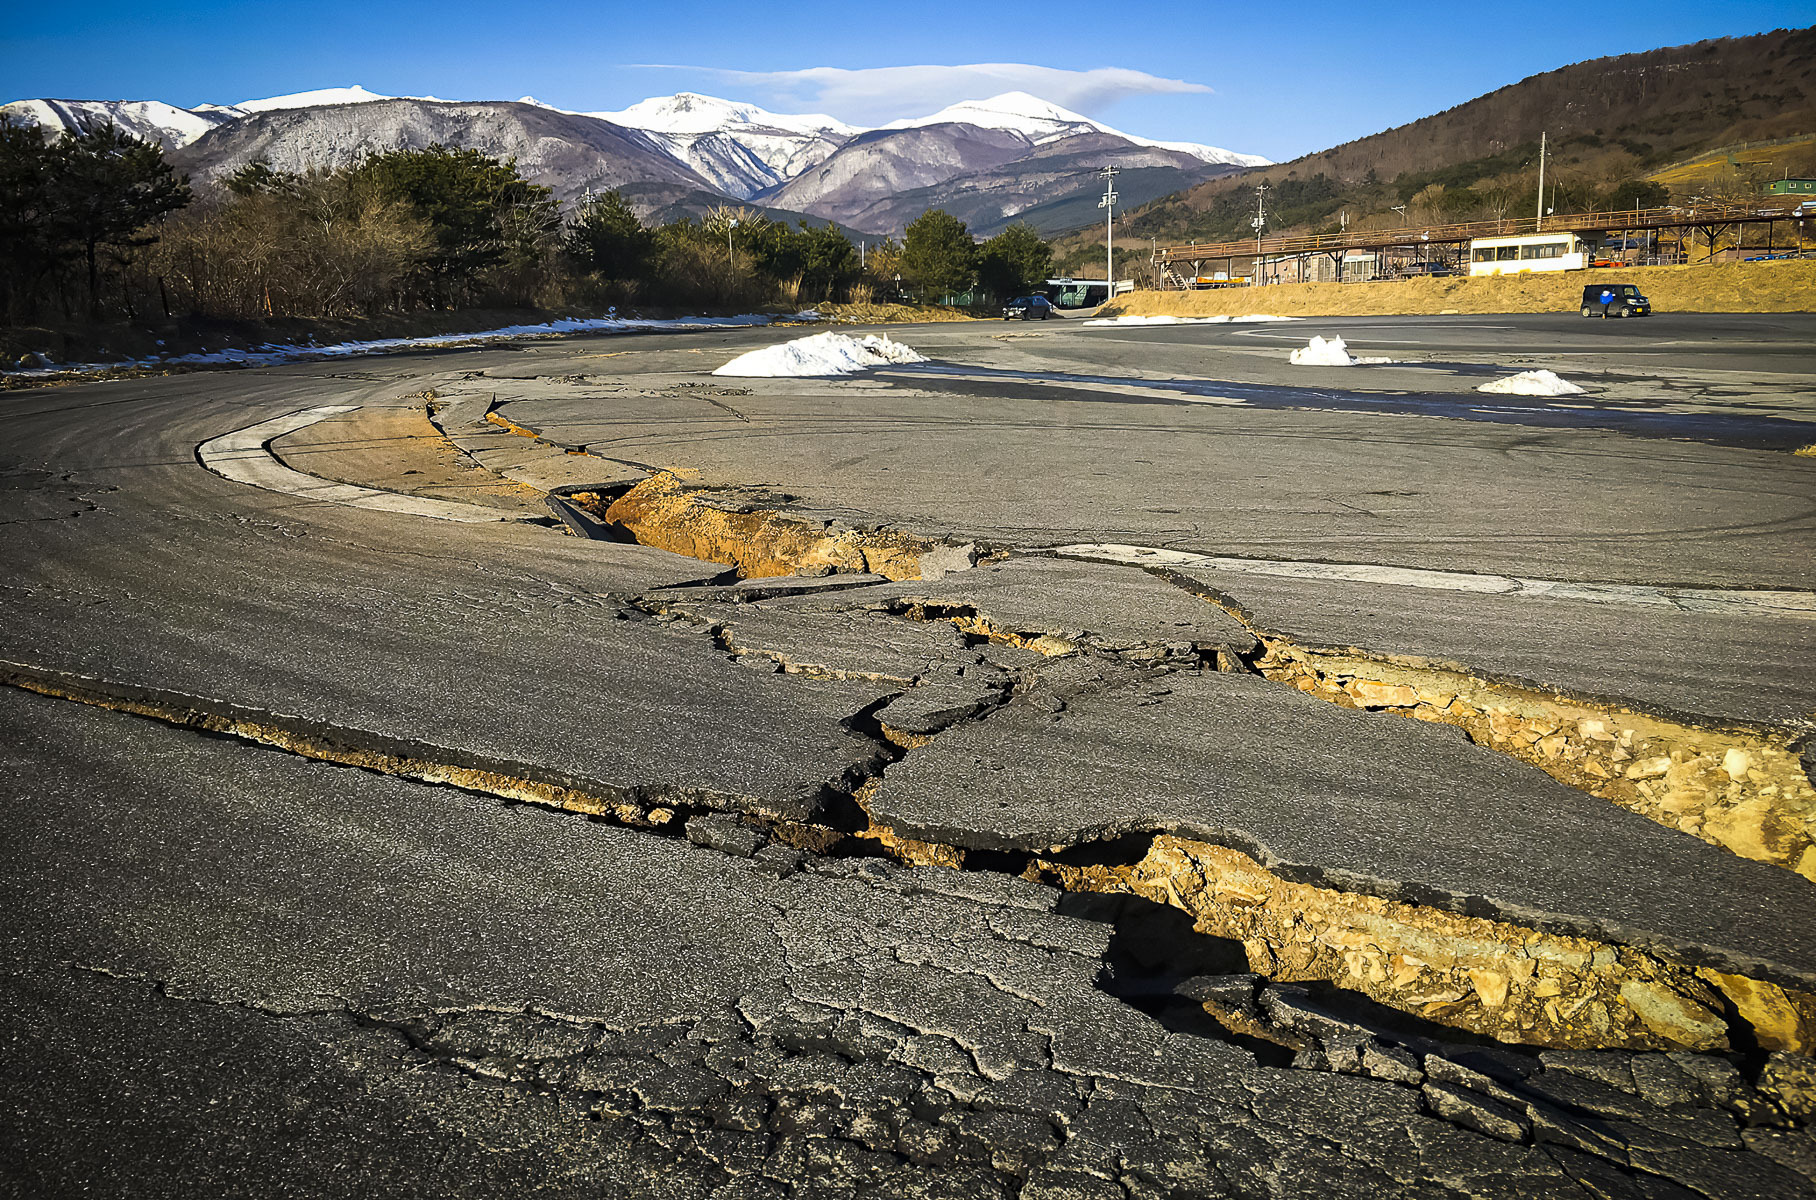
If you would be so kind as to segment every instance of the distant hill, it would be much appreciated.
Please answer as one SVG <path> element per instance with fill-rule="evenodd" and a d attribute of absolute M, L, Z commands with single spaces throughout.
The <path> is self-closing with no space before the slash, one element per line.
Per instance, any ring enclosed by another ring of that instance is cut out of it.
<path fill-rule="evenodd" d="M 1230 173 L 1130 210 L 1117 232 L 1142 242 L 1219 241 L 1250 236 L 1256 184 L 1269 184 L 1269 233 L 1334 230 L 1342 213 L 1352 228 L 1384 222 L 1458 220 L 1529 211 L 1536 203 L 1536 158 L 1541 131 L 1549 136 L 1547 203 L 1561 211 L 1580 211 L 1647 195 L 1639 186 L 1663 166 L 1716 147 L 1774 141 L 1816 132 L 1816 27 L 1715 40 L 1583 62 L 1522 80 L 1429 117 L 1281 164 Z M 1069 240 L 1081 254 L 1093 235 L 1088 224 Z"/>

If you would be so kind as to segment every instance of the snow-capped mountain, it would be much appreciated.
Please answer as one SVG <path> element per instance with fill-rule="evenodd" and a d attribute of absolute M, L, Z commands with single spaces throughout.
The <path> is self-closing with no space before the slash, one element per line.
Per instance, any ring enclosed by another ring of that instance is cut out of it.
<path fill-rule="evenodd" d="M 241 114 L 228 107 L 206 106 L 191 111 L 157 101 L 89 101 L 33 98 L 0 105 L 0 113 L 22 124 L 34 124 L 46 129 L 78 133 L 86 129 L 111 124 L 134 137 L 158 143 L 168 150 L 187 145 L 208 131 L 237 118 Z"/>
<path fill-rule="evenodd" d="M 1119 190 L 1134 204 L 1267 159 L 1195 143 L 1158 141 L 1131 135 L 1026 93 L 1011 92 L 865 130 L 821 114 L 791 115 L 693 93 L 648 99 L 622 110 L 586 113 L 560 109 L 526 96 L 516 101 L 446 101 L 431 97 L 391 97 L 354 85 L 187 109 L 156 101 L 20 100 L 0 107 L 0 113 L 53 130 L 79 130 L 107 122 L 169 149 L 178 168 L 204 182 L 260 158 L 285 171 L 341 165 L 368 154 L 441 142 L 517 159 L 525 174 L 567 202 L 600 188 L 618 188 L 648 217 L 703 210 L 733 198 L 838 221 L 867 232 L 898 234 L 906 220 L 928 207 L 947 206 L 984 235 L 1020 218 L 1047 233 L 1081 223 L 1078 198 L 1098 188 L 1092 172 L 1111 162 L 1126 169 Z"/>
<path fill-rule="evenodd" d="M 585 114 L 645 133 L 656 147 L 685 163 L 729 195 L 743 199 L 779 184 L 822 162 L 861 130 L 825 115 L 779 115 L 756 106 L 689 93 L 644 100 L 623 110 Z"/>
<path fill-rule="evenodd" d="M 202 104 L 188 110 L 159 101 L 94 101 L 43 99 L 23 100 L 0 105 L 0 112 L 42 127 L 77 132 L 109 123 L 132 136 L 159 143 L 170 151 L 187 145 L 211 130 L 253 113 L 364 103 L 394 99 L 357 86 L 321 89 L 224 105 Z M 418 97 L 423 100 L 436 101 L 434 97 Z"/>
<path fill-rule="evenodd" d="M 1244 166 L 1268 165 L 1269 159 L 1196 143 L 1153 140 L 1129 134 L 1019 90 L 980 100 L 963 101 L 924 117 L 898 120 L 885 125 L 884 129 L 911 129 L 943 124 L 958 124 L 1022 134 L 1038 145 L 1086 133 L 1104 133 L 1138 145 L 1182 152 L 1208 163 Z"/>

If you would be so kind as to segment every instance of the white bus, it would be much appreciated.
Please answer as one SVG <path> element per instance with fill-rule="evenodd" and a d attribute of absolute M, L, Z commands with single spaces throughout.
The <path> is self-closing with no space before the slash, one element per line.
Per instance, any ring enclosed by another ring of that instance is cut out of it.
<path fill-rule="evenodd" d="M 1529 271 L 1556 271 L 1582 269 L 1589 265 L 1589 254 L 1579 239 L 1571 233 L 1561 232 L 1473 239 L 1470 243 L 1470 275 L 1477 276 L 1519 273 Z"/>

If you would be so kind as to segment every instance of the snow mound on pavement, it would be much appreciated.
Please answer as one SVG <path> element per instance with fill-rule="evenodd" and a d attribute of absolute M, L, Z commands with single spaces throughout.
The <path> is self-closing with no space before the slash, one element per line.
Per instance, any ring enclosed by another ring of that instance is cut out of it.
<path fill-rule="evenodd" d="M 1306 347 L 1293 350 L 1290 355 L 1290 362 L 1294 365 L 1329 366 L 1346 366 L 1389 363 L 1391 358 L 1363 357 L 1353 355 L 1340 335 L 1327 339 L 1314 334 Z"/>
<path fill-rule="evenodd" d="M 884 365 L 916 363 L 929 361 L 910 348 L 883 335 L 867 335 L 862 338 L 828 332 L 749 352 L 736 358 L 712 372 L 717 376 L 752 377 L 818 377 L 850 374 Z"/>
<path fill-rule="evenodd" d="M 1084 321 L 1082 325 L 1100 327 L 1195 324 L 1252 323 L 1291 321 L 1300 318 L 1276 316 L 1265 314 L 1248 314 L 1240 316 L 1218 315 L 1199 317 L 1124 315 L 1113 318 L 1097 318 Z"/>
<path fill-rule="evenodd" d="M 1477 392 L 1530 396 L 1562 396 L 1583 394 L 1585 389 L 1563 379 L 1549 369 L 1536 369 L 1525 371 L 1478 386 Z"/>

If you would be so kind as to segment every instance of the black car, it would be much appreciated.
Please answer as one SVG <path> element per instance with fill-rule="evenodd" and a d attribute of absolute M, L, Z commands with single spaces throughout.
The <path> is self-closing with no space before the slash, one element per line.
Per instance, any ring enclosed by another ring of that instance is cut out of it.
<path fill-rule="evenodd" d="M 1445 261 L 1428 261 L 1408 263 L 1399 268 L 1398 275 L 1402 277 L 1428 276 L 1433 277 L 1446 277 L 1461 274 L 1455 266 Z"/>
<path fill-rule="evenodd" d="M 1048 319 L 1053 315 L 1053 305 L 1045 296 L 1035 295 L 1010 301 L 1003 309 L 1004 320 L 1023 319 L 1021 320 Z"/>
<path fill-rule="evenodd" d="M 1650 301 L 1633 284 L 1591 284 L 1584 287 L 1580 313 L 1584 318 L 1617 316 L 1622 317 L 1651 315 Z"/>

